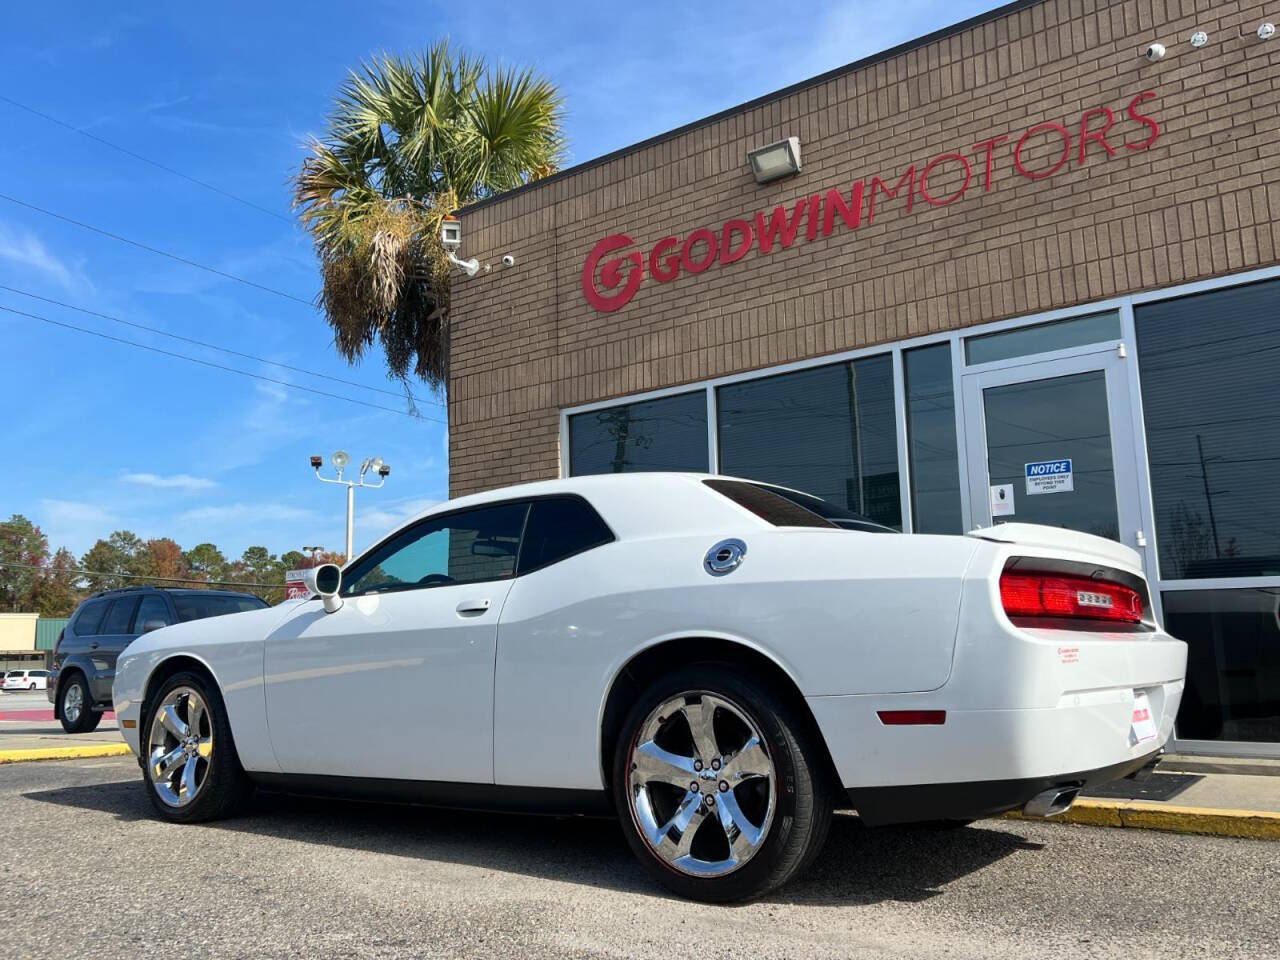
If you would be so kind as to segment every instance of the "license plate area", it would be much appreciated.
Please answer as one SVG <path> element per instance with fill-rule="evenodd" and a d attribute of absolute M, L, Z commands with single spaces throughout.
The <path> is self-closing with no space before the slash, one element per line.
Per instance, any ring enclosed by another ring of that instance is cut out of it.
<path fill-rule="evenodd" d="M 1155 740 L 1158 734 L 1158 729 L 1148 693 L 1136 690 L 1134 693 L 1129 734 L 1130 745 L 1133 746 Z"/>

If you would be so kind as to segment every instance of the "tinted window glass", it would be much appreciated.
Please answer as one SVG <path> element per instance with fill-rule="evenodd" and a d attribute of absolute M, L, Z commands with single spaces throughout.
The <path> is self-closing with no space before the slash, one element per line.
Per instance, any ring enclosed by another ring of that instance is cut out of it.
<path fill-rule="evenodd" d="M 570 471 L 571 475 L 651 471 L 709 471 L 705 392 L 692 393 L 627 404 L 575 415 L 569 418 Z"/>
<path fill-rule="evenodd" d="M 265 601 L 253 597 L 193 594 L 175 594 L 173 598 L 178 618 L 182 622 L 265 608 Z"/>
<path fill-rule="evenodd" d="M 724 386 L 717 391 L 720 469 L 723 474 L 758 480 L 804 491 L 888 526 L 901 526 L 892 358 L 888 354 Z"/>
<path fill-rule="evenodd" d="M 88 602 L 83 606 L 74 623 L 73 628 L 75 634 L 79 636 L 89 636 L 96 635 L 109 602 L 102 600 Z"/>
<path fill-rule="evenodd" d="M 959 534 L 963 532 L 952 371 L 951 347 L 948 342 L 904 352 L 904 358 L 913 520 L 913 531 L 921 533 Z"/>
<path fill-rule="evenodd" d="M 841 528 L 861 530 L 865 532 L 880 532 L 897 533 L 894 529 L 876 523 L 867 518 L 841 507 L 805 493 L 784 488 L 760 485 L 756 485 L 779 497 L 786 499 L 818 515 Z"/>
<path fill-rule="evenodd" d="M 146 595 L 141 600 L 135 618 L 134 632 L 141 632 L 142 628 L 148 621 L 157 620 L 167 625 L 172 622 L 168 610 L 168 606 L 162 597 L 155 595 Z"/>
<path fill-rule="evenodd" d="M 792 500 L 783 497 L 763 486 L 734 480 L 705 480 L 705 485 L 727 497 L 736 503 L 775 526 L 788 526 L 834 528 L 835 524 Z"/>
<path fill-rule="evenodd" d="M 970 365 L 1027 355 L 1054 351 L 1071 347 L 1119 339 L 1121 335 L 1119 315 L 1116 311 L 1073 318 L 968 338 L 965 342 L 966 360 Z"/>
<path fill-rule="evenodd" d="M 533 500 L 521 547 L 519 558 L 519 572 L 523 573 L 543 567 L 590 548 L 613 540 L 613 535 L 592 507 L 582 500 L 574 498 Z"/>
<path fill-rule="evenodd" d="M 513 575 L 528 504 L 522 502 L 483 507 L 425 521 L 403 532 L 356 562 L 344 577 L 342 595 L 410 589 L 506 578 Z"/>
<path fill-rule="evenodd" d="M 114 600 L 102 624 L 99 633 L 105 635 L 119 635 L 128 634 L 133 620 L 133 614 L 138 602 L 137 596 Z"/>
<path fill-rule="evenodd" d="M 34 677 L 47 677 L 50 675 L 48 671 L 40 670 L 30 672 L 29 676 Z"/>
<path fill-rule="evenodd" d="M 1135 307 L 1138 357 L 1162 579 L 1280 575 L 1280 503 L 1276 480 L 1280 457 L 1280 280 L 1266 282 Z"/>
<path fill-rule="evenodd" d="M 1274 742 L 1280 739 L 1280 588 L 1200 591 L 1167 591 L 1162 594 L 1165 627 L 1171 634 L 1188 643 L 1186 687 L 1177 719 L 1177 735 L 1183 739 Z"/>

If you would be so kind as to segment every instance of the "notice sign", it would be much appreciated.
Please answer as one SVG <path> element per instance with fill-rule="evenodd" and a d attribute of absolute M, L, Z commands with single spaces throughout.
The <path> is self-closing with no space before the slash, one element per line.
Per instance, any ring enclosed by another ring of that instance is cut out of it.
<path fill-rule="evenodd" d="M 1135 745 L 1155 738 L 1158 732 L 1152 714 L 1148 696 L 1144 693 L 1137 693 L 1134 698 L 1131 720 L 1130 738 L 1131 744 Z"/>
<path fill-rule="evenodd" d="M 990 499 L 991 513 L 993 517 L 1007 516 L 1015 514 L 1014 499 L 1014 489 L 1012 484 L 1002 484 L 990 486 Z"/>
<path fill-rule="evenodd" d="M 1026 494 L 1031 495 L 1070 492 L 1075 488 L 1073 487 L 1072 459 L 1063 459 L 1025 463 Z"/>

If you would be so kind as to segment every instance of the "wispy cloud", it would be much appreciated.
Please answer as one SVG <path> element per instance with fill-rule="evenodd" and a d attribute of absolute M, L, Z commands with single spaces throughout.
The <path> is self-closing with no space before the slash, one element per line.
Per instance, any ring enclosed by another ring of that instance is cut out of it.
<path fill-rule="evenodd" d="M 79 266 L 73 266 L 50 251 L 37 235 L 27 230 L 0 222 L 0 259 L 40 272 L 66 290 L 76 292 L 92 289 L 92 285 Z"/>
<path fill-rule="evenodd" d="M 45 498 L 40 501 L 39 522 L 49 541 L 52 550 L 64 545 L 78 555 L 86 551 L 96 539 L 108 536 L 120 521 L 113 511 L 100 505 L 84 501 Z"/>
<path fill-rule="evenodd" d="M 441 501 L 429 498 L 411 498 L 386 507 L 359 511 L 357 518 L 362 533 L 372 538 L 377 539 L 421 513 L 438 505 Z"/>
<path fill-rule="evenodd" d="M 120 478 L 125 482 L 158 489 L 174 489 L 190 491 L 211 489 L 217 484 L 211 479 L 184 474 L 161 475 L 143 472 L 141 473 L 126 473 Z"/>

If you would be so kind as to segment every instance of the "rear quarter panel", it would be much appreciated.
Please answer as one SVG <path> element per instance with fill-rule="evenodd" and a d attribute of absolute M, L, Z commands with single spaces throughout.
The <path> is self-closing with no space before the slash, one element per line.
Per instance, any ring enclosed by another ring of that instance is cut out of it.
<path fill-rule="evenodd" d="M 964 573 L 977 544 L 964 538 L 867 534 L 848 531 L 742 528 L 721 534 L 614 542 L 516 580 L 500 617 L 495 682 L 495 778 L 498 783 L 592 789 L 601 786 L 598 756 L 602 710 L 611 683 L 626 662 L 647 647 L 674 638 L 688 638 L 690 659 L 697 656 L 697 637 L 732 639 L 767 655 L 789 674 L 805 696 L 923 691 L 942 686 L 950 675 Z M 706 552 L 718 539 L 739 535 L 749 547 L 743 565 L 724 577 L 712 577 L 701 566 Z"/>

